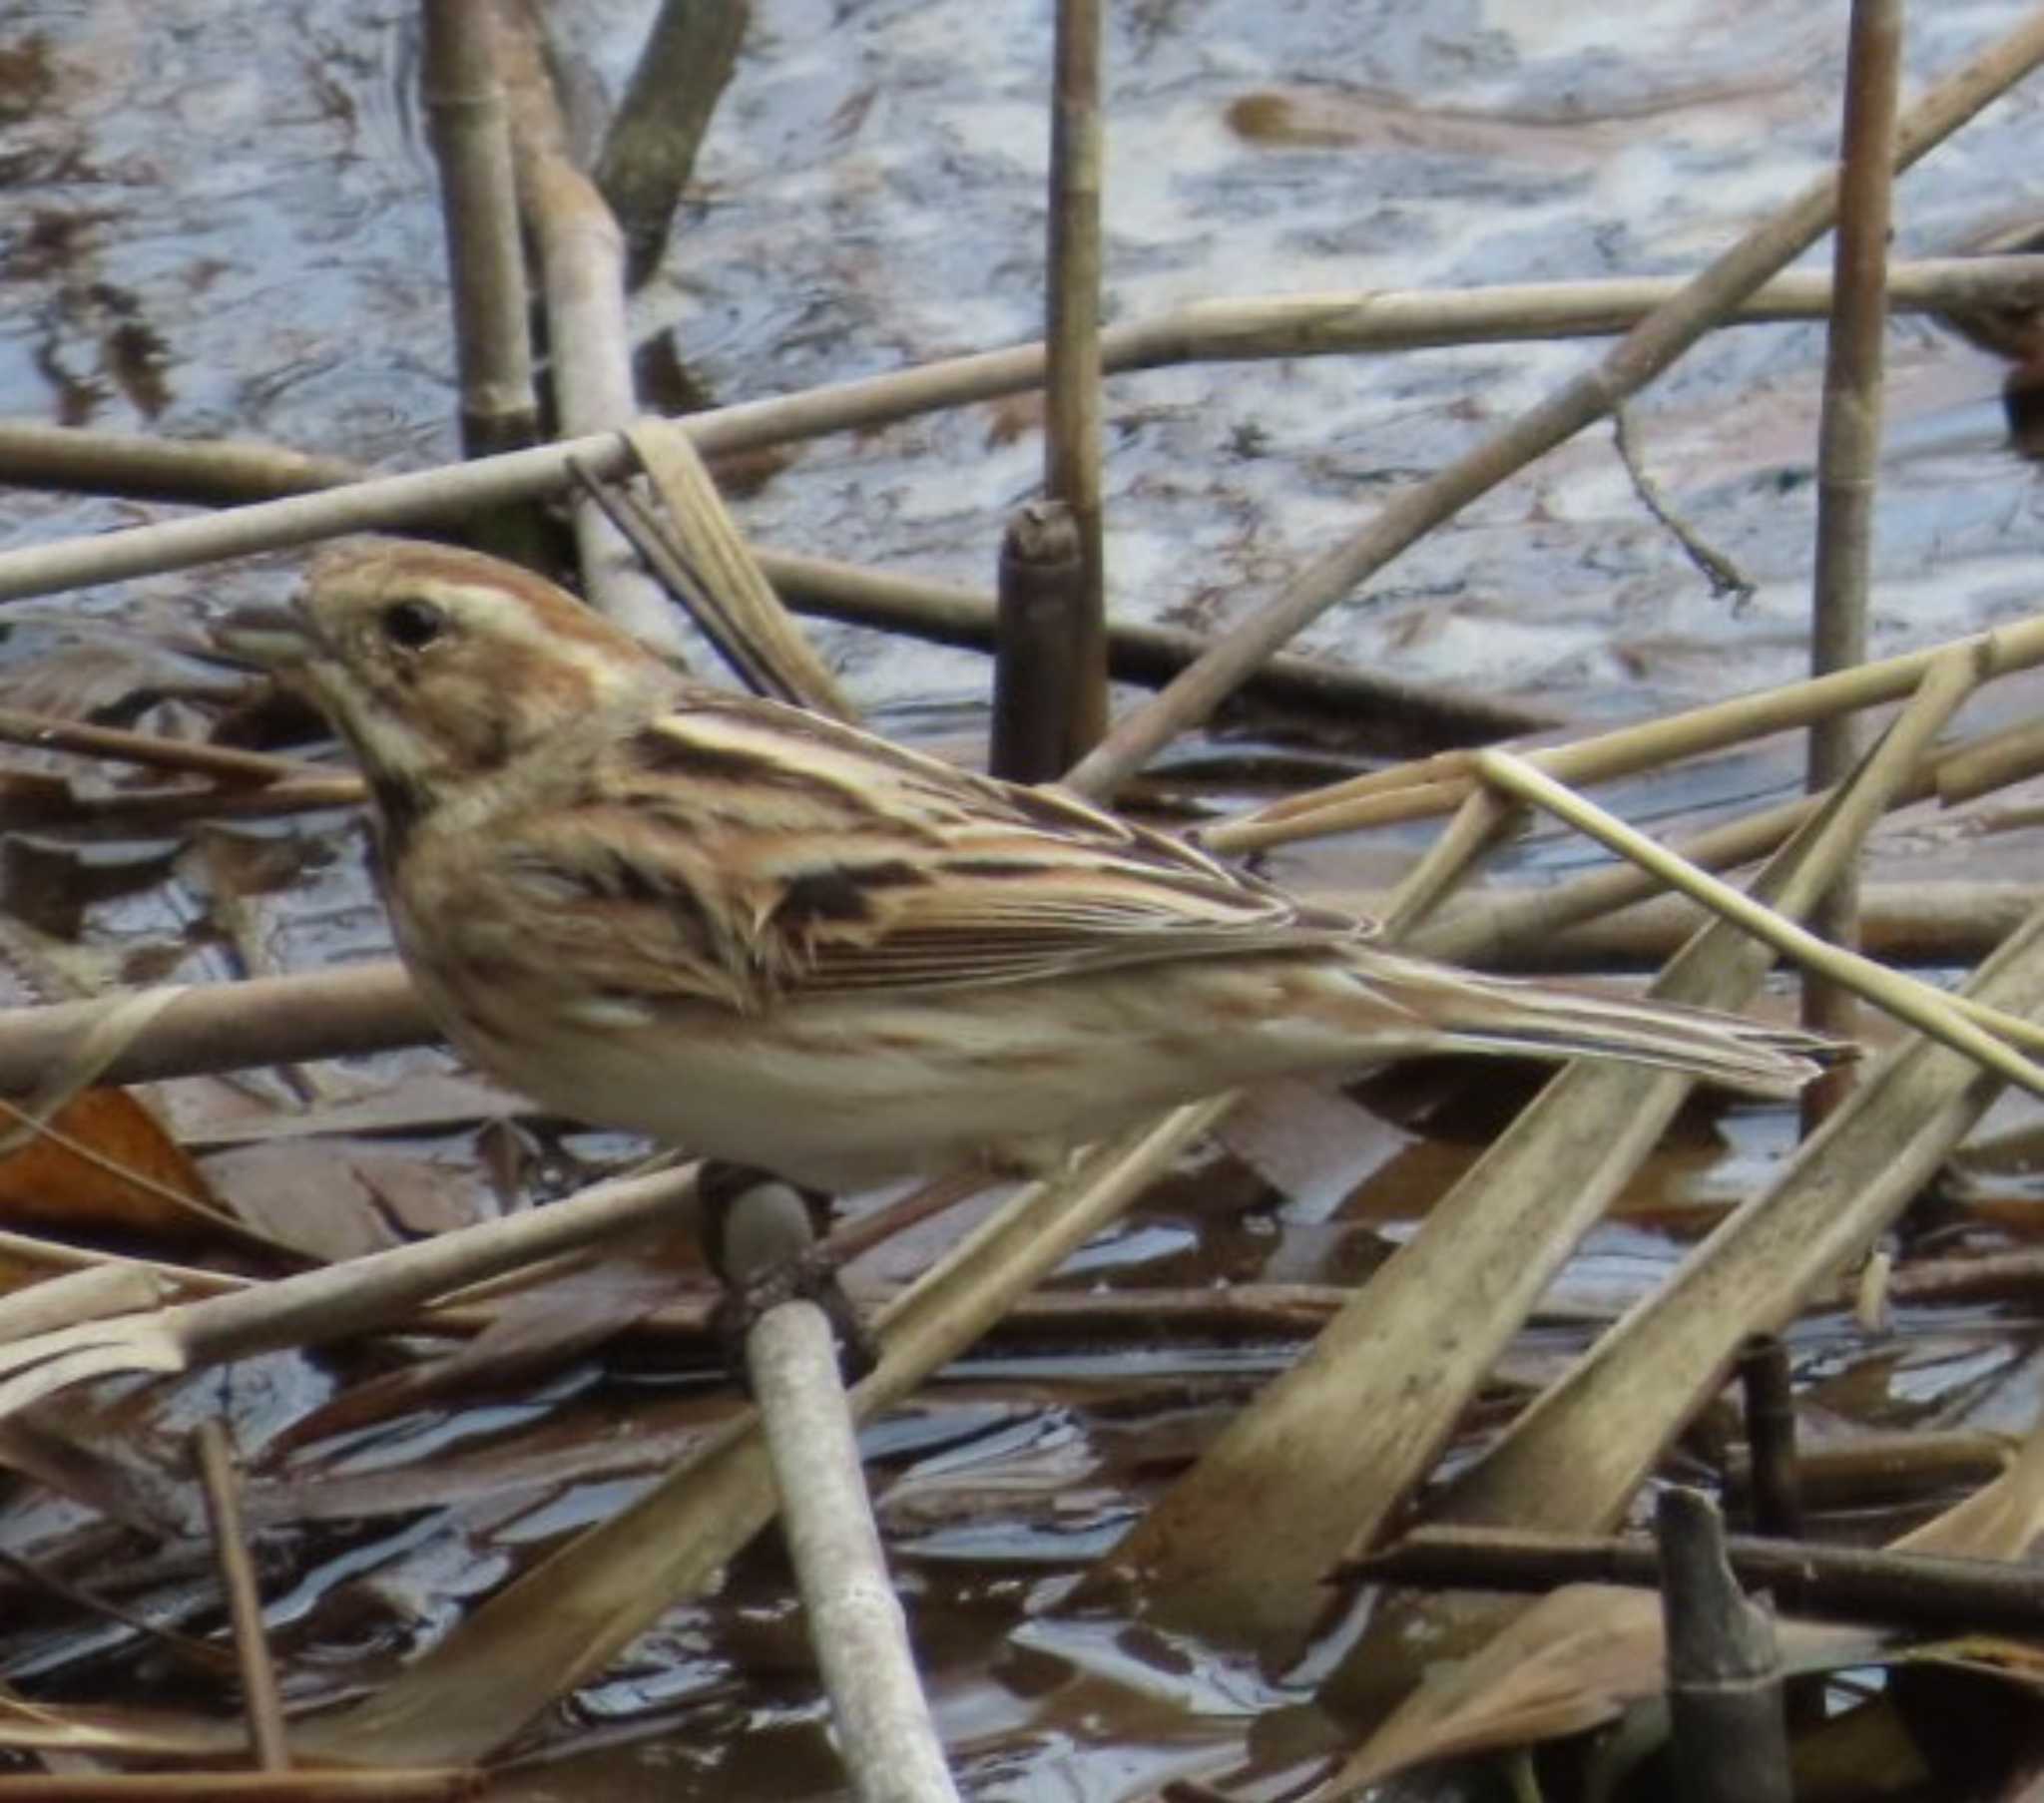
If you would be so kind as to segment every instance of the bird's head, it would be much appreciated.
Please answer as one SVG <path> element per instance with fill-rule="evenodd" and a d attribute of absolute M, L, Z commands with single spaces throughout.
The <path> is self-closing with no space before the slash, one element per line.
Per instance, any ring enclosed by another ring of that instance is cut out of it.
<path fill-rule="evenodd" d="M 270 669 L 307 693 L 345 740 L 374 786 L 422 791 L 449 783 L 485 781 L 535 747 L 565 748 L 580 732 L 638 706 L 653 707 L 671 673 L 638 642 L 541 577 L 482 554 L 406 541 L 365 538 L 345 541 L 318 554 L 293 608 L 242 610 L 227 621 L 218 637 L 227 649 Z"/>

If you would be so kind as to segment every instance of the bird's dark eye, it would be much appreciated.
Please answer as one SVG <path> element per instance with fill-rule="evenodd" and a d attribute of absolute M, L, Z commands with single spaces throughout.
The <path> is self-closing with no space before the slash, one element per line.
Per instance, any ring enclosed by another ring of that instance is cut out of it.
<path fill-rule="evenodd" d="M 420 651 L 440 637 L 446 625 L 444 611 L 430 603 L 414 599 L 394 602 L 384 609 L 380 618 L 381 630 L 387 641 L 399 649 L 410 652 Z"/>

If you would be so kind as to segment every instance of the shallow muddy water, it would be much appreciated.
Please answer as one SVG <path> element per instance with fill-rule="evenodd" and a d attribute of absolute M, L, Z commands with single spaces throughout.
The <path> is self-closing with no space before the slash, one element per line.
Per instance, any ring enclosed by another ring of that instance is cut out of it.
<path fill-rule="evenodd" d="M 1107 204 L 1109 317 L 1133 321 L 1200 298 L 1338 288 L 1454 286 L 1693 270 L 1808 181 L 1832 153 L 1843 42 L 1838 10 L 1647 0 L 1624 14 L 1521 0 L 1304 0 L 1280 7 L 1145 0 L 1111 11 Z M 397 470 L 457 451 L 434 165 L 421 136 L 411 7 L 84 0 L 0 12 L 0 413 L 102 429 L 258 438 Z M 741 401 L 1034 336 L 1040 311 L 1048 15 L 1040 0 L 763 0 L 664 266 L 633 307 L 641 340 L 665 340 L 715 401 Z M 1143 1797 L 1170 1775 L 1231 1769 L 1275 1691 L 1258 1675 L 1130 1624 L 1030 1619 L 1057 1581 L 1095 1556 L 1294 1348 L 1291 1342 L 994 1346 L 869 1437 L 882 1513 L 962 1781 L 977 1796 Z M 1490 494 L 1316 624 L 1307 648 L 1362 668 L 1534 701 L 1577 720 L 1632 718 L 1789 678 L 1802 670 L 1823 333 L 1801 324 L 1715 335 L 1634 406 L 1645 463 L 1689 524 L 1756 584 L 1743 605 L 1718 596 L 1637 497 L 1602 427 Z M 284 1437 L 374 1361 L 258 1360 L 163 1409 L 111 1396 L 76 1433 L 116 1470 L 172 1482 L 191 1420 L 228 1400 L 251 1458 L 291 1694 L 314 1699 L 369 1685 L 557 1537 L 609 1515 L 730 1404 L 714 1374 L 641 1343 L 508 1389 L 296 1447 Z M 1109 578 L 1117 613 L 1213 630 L 1243 618 L 1309 558 L 1583 366 L 1594 346 L 1561 342 L 1166 370 L 1117 379 L 1107 394 Z M 512 1788 L 538 1794 L 833 1795 L 839 1783 L 778 1551 L 763 1546 L 546 1722 Z M 2035 612 L 2044 527 L 2035 473 L 2003 446 L 1998 363 L 1921 318 L 1892 325 L 1872 641 L 1880 656 Z M 1381 1259 L 1495 1127 L 1449 1113 L 1425 1131 L 1384 1126 L 1332 1190 L 1280 1192 L 1213 1153 L 1073 1263 L 1063 1286 L 1351 1281 Z M 764 544 L 987 585 L 1004 517 L 1041 479 L 1034 408 L 1008 401 L 806 444 L 737 511 Z M 379 954 L 388 944 L 347 823 L 332 819 L 222 835 L 164 883 L 162 844 L 101 849 L 103 898 L 69 907 L 68 976 L 238 975 L 212 917 L 223 896 L 253 897 L 256 939 L 285 968 Z M 1898 1425 L 2024 1430 L 2035 1418 L 2037 1355 L 2028 1309 L 1920 1310 L 1871 1350 L 1839 1315 L 1812 1318 L 1791 1341 L 1816 1438 Z M 1788 1115 L 1755 1110 L 1694 1123 L 1573 1261 L 1472 1436 L 1580 1347 L 1788 1153 Z M 166 643 L 213 610 L 285 591 L 295 560 L 277 557 L 10 611 L 0 700 L 89 710 L 137 689 L 218 680 Z M 1935 254 L 2022 206 L 2044 95 L 2034 79 L 1908 176 L 1896 194 L 1897 250 Z M 483 1154 L 493 1098 L 448 1088 L 430 1139 L 350 1140 L 333 1191 L 369 1184 L 392 1230 L 422 1231 L 500 1201 Z M 202 1563 L 80 1504 L 25 1489 L 0 1508 L 0 1542 L 209 1623 Z M 838 627 L 820 637 L 882 727 L 925 738 L 982 728 L 985 662 Z M 120 1632 L 35 1619 L 0 1632 L 0 1670 L 55 1697 L 192 1697 Z M 308 1147 L 252 1151 L 287 1090 L 185 1085 L 164 1100 L 225 1190 L 307 1176 Z M 1782 793 L 1796 766 L 1774 748 L 1613 797 L 1655 826 Z M 1953 1248 L 2034 1238 L 2034 1159 L 1987 1165 L 1922 1228 Z M 1879 869 L 2030 876 L 2037 827 L 1984 837 L 1925 820 L 1887 834 Z M 597 96 L 621 85 L 649 9 L 635 0 L 560 9 L 566 60 Z M 1914 91 L 2006 29 L 2022 9 L 1984 1 L 1913 9 L 1907 56 Z M 12 491 L 0 513 L 0 547 L 169 517 L 171 508 Z M 1375 879 L 1426 841 L 1415 828 L 1277 864 L 1299 880 Z M 321 1107 L 423 1092 L 447 1067 L 429 1053 L 329 1074 Z M 590 1136 L 507 1161 L 558 1186 L 622 1149 Z M 1507 860 L 1521 878 L 1561 875 L 1592 855 L 1549 831 Z M 2016 681 L 1980 697 L 1967 723 L 2020 718 L 2039 688 Z M 220 860 L 280 858 L 276 882 L 240 889 Z"/>

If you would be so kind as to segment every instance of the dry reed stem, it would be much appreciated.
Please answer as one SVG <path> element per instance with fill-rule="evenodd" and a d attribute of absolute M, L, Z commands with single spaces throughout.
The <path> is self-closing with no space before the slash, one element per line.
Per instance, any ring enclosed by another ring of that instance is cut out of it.
<path fill-rule="evenodd" d="M 1511 915 L 1516 902 L 1544 899 L 1549 890 L 1461 896 L 1402 944 L 1408 949 L 1488 969 L 1523 974 L 1591 973 L 1627 969 L 1659 969 L 1710 913 L 1677 894 L 1630 900 L 1615 914 L 1608 908 L 1585 908 L 1575 922 L 1532 915 L 1539 925 L 1521 929 Z M 2044 885 L 1993 880 L 1874 882 L 1862 885 L 1863 951 L 1887 965 L 1970 967 L 1981 961 L 2044 900 Z M 1309 900 L 1366 914 L 1381 901 L 1378 895 L 1309 892 Z M 1725 862 L 1697 858 L 1690 846 L 1675 846 L 1690 862 L 1722 870 Z M 1631 877 L 1637 868 L 1621 860 L 1603 874 Z M 1642 888 L 1659 889 L 1658 881 L 1646 876 Z M 1761 851 L 1733 860 L 1744 864 Z"/>
<path fill-rule="evenodd" d="M 1517 799 L 1538 804 L 1778 951 L 1882 1008 L 1886 1012 L 2034 1094 L 2044 1096 L 2044 1071 L 2011 1049 L 2012 1044 L 2044 1049 L 2044 1027 L 1963 1001 L 1816 937 L 1693 865 L 1507 752 L 1479 752 L 1483 774 Z"/>
<path fill-rule="evenodd" d="M 693 1192 L 694 1167 L 598 1184 L 566 1202 L 444 1232 L 432 1238 L 261 1284 L 251 1284 L 146 1313 L 79 1323 L 0 1346 L 0 1418 L 82 1382 L 116 1373 L 183 1373 L 271 1350 L 328 1341 L 406 1322 L 420 1306 L 487 1278 L 679 1220 Z"/>
<path fill-rule="evenodd" d="M 1356 291 L 1196 303 L 1103 333 L 1103 368 L 1115 374 L 1200 361 L 1234 361 L 1378 352 L 1431 345 L 1601 335 L 1624 331 L 1680 289 L 1675 278 L 1647 277 L 1441 290 Z M 0 480 L 11 485 L 240 506 L 357 483 L 370 475 L 358 464 L 251 442 L 194 443 L 20 421 L 0 421 Z M 1029 344 L 809 391 L 829 401 L 820 425 L 807 393 L 690 416 L 687 426 L 710 452 L 747 450 L 1012 394 L 1042 385 L 1044 347 Z M 1889 268 L 1890 311 L 1940 313 L 1956 308 L 2044 302 L 2044 255 L 1903 261 Z M 1727 323 L 1751 323 L 1823 317 L 1830 309 L 1829 275 L 1789 272 L 1764 285 Z M 509 488 L 497 500 L 527 500 L 568 486 L 564 467 L 552 479 Z"/>
<path fill-rule="evenodd" d="M 576 440 L 598 432 L 621 432 L 639 416 L 625 306 L 624 236 L 595 186 L 574 164 L 537 36 L 538 23 L 506 0 L 498 0 L 500 63 L 512 100 L 512 136 L 520 208 L 539 247 L 555 397 L 562 434 Z M 582 495 L 571 506 L 584 597 L 644 642 L 679 661 L 685 643 L 676 611 L 598 504 Z"/>
<path fill-rule="evenodd" d="M 93 493 L 156 501 L 243 505 L 340 487 L 361 481 L 369 471 L 350 460 L 293 451 L 265 442 L 234 440 L 193 441 L 94 431 L 30 421 L 0 420 L 0 482 L 12 487 Z"/>
<path fill-rule="evenodd" d="M 1551 729 L 1560 719 L 1528 706 L 1457 688 L 1414 685 L 1379 674 L 1281 654 L 1252 676 L 1245 693 L 1271 704 L 1341 715 L 1350 727 L 1388 722 L 1394 732 L 1454 742 L 1482 741 Z M 756 547 L 755 553 L 769 581 L 796 612 L 909 634 L 968 649 L 992 650 L 997 632 L 996 597 L 971 588 Z M 1209 643 L 1198 635 L 1173 628 L 1109 621 L 1109 673 L 1119 680 L 1159 685 L 1197 660 Z"/>
<path fill-rule="evenodd" d="M 1100 291 L 1102 276 L 1101 216 L 1103 160 L 1101 109 L 1102 21 L 1100 0 L 1057 0 L 1049 171 L 1046 345 L 1045 490 L 1049 499 L 1068 508 L 1078 547 L 1078 573 L 1071 620 L 1070 692 L 1061 710 L 1066 729 L 1058 768 L 1066 768 L 1091 751 L 1107 731 L 1109 714 L 1103 540 Z"/>
<path fill-rule="evenodd" d="M 596 161 L 595 178 L 604 200 L 623 229 L 628 247 L 626 283 L 634 289 L 656 270 L 668 240 L 672 222 L 719 99 L 732 75 L 750 16 L 748 0 L 664 0 Z"/>
<path fill-rule="evenodd" d="M 153 1014 L 95 1070 L 96 1082 L 123 1084 L 272 1064 L 310 1056 L 350 1056 L 430 1041 L 437 1033 L 400 965 L 394 961 L 305 975 L 123 993 L 105 1001 L 75 1002 L 11 1010 L 0 1016 L 0 1094 L 34 1091 L 54 1069 L 68 1066 L 109 1022 L 137 1018 L 125 1012 L 145 997 Z"/>
<path fill-rule="evenodd" d="M 425 0 L 422 91 L 434 153 L 440 167 L 465 451 L 472 457 L 529 445 L 538 437 L 538 409 L 527 324 L 527 294 L 505 96 L 496 68 L 494 0 Z"/>
<path fill-rule="evenodd" d="M 1469 873 L 1476 861 L 1493 848 L 1515 823 L 1519 810 L 1502 802 L 1492 789 L 1474 789 L 1418 863 L 1402 878 L 1386 905 L 1381 928 L 1387 937 L 1402 943 Z"/>
<path fill-rule="evenodd" d="M 1854 0 L 1850 14 L 1833 272 L 1834 301 L 1828 336 L 1817 457 L 1817 513 L 1812 606 L 1811 673 L 1815 677 L 1865 662 L 1874 503 L 1880 451 L 1887 256 L 1901 45 L 1901 0 Z M 1835 715 L 1811 726 L 1808 744 L 1807 787 L 1815 792 L 1842 782 L 1858 755 L 1859 725 L 1851 715 Z M 1803 986 L 1802 1021 L 1813 1031 L 1849 1037 L 1857 1018 L 1849 987 L 1809 973 Z M 1848 948 L 1857 945 L 1857 879 L 1849 870 L 1811 913 L 1814 934 Z M 1842 1071 L 1813 1086 L 1801 1101 L 1805 1127 L 1813 1127 L 1841 1099 L 1852 1078 Z"/>
<path fill-rule="evenodd" d="M 1934 769 L 1936 794 L 1943 805 L 1951 806 L 1966 802 L 2036 772 L 2044 760 L 2044 721 L 2016 725 L 1957 749 L 1938 760 Z"/>
<path fill-rule="evenodd" d="M 2044 663 L 2044 615 L 2011 626 L 1837 673 L 1526 753 L 1527 760 L 1551 776 L 1578 786 L 1636 773 L 1657 764 L 1720 749 L 1844 711 L 1894 700 L 1910 693 L 1934 662 L 1956 651 L 1982 659 L 1982 679 Z M 1203 843 L 1220 852 L 1239 854 L 1320 834 L 1429 817 L 1458 807 L 1475 785 L 1473 751 L 1449 751 L 1294 796 L 1203 832 Z"/>
<path fill-rule="evenodd" d="M 1366 528 L 1313 559 L 1264 608 L 1221 640 L 1198 665 L 1126 719 L 1066 779 L 1080 794 L 1106 796 L 1178 732 L 1203 722 L 1255 667 L 1424 533 L 1598 417 L 1657 375 L 1753 289 L 1814 240 L 1836 215 L 1837 176 L 1828 172 L 1766 224 L 1752 231 L 1686 285 L 1677 296 L 1630 331 L 1596 366 L 1568 382 L 1488 441 L 1384 506 Z M 1897 166 L 1907 167 L 2044 58 L 2044 14 L 2039 14 L 1960 72 L 1938 84 L 1912 110 L 1897 135 Z"/>
<path fill-rule="evenodd" d="M 630 472 L 631 452 L 611 432 L 429 470 L 351 482 L 330 461 L 231 446 L 204 447 L 191 453 L 155 441 L 30 424 L 0 425 L 0 478 L 19 484 L 239 500 L 280 493 L 226 513 L 0 552 L 0 602 L 289 548 L 340 534 L 455 522 L 473 513 L 557 494 L 571 485 L 573 462 L 606 479 Z M 1335 353 L 1508 336 L 1514 318 L 1531 312 L 1543 335 L 1601 335 L 1635 320 L 1680 288 L 1679 282 L 1627 281 L 1452 293 L 1418 291 L 1300 297 L 1254 303 L 1208 303 L 1103 335 L 1104 364 L 1111 371 L 1161 366 L 1187 345 L 1215 360 Z M 1039 387 L 1044 349 L 1030 344 L 659 422 L 687 434 L 706 455 L 740 452 L 872 425 Z M 2044 299 L 2044 256 L 1927 261 L 1891 271 L 1891 300 L 1925 311 L 2001 298 Z M 1743 318 L 1802 318 L 1828 310 L 1828 278 L 1786 276 L 1762 290 Z M 1558 324 L 1522 297 L 1542 295 Z"/>

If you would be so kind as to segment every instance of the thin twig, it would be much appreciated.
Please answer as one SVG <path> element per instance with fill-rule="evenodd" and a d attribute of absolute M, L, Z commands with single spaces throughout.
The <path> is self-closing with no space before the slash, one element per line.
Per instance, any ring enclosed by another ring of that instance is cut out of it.
<path fill-rule="evenodd" d="M 2024 1564 L 1735 1535 L 1726 1537 L 1726 1552 L 1734 1572 L 1746 1584 L 1771 1590 L 1785 1608 L 1883 1624 L 1904 1623 L 1931 1630 L 1958 1628 L 2035 1633 L 2044 1621 L 2044 1572 Z M 1570 1582 L 1659 1583 L 1661 1555 L 1651 1542 L 1637 1537 L 1607 1538 L 1501 1527 L 1429 1526 L 1414 1529 L 1381 1551 L 1342 1568 L 1341 1578 L 1477 1588 L 1544 1591 Z"/>
<path fill-rule="evenodd" d="M 1757 585 L 1726 555 L 1709 544 L 1680 514 L 1645 465 L 1634 435 L 1632 407 L 1621 403 L 1612 409 L 1615 448 L 1642 505 L 1666 529 L 1709 584 L 1714 596 L 1730 598 L 1737 609 L 1757 592 Z"/>
<path fill-rule="evenodd" d="M 226 1429 L 217 1417 L 201 1422 L 194 1437 L 198 1465 L 234 1634 L 253 1751 L 259 1769 L 272 1772 L 286 1771 L 292 1765 L 280 1694 L 266 1635 L 260 1598 L 242 1515 L 235 1464 Z"/>

